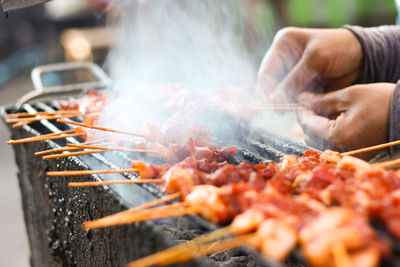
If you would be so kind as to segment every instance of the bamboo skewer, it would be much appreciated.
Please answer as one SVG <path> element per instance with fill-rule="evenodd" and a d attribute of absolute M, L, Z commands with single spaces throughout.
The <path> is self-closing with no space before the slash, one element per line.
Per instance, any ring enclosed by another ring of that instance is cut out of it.
<path fill-rule="evenodd" d="M 136 172 L 139 170 L 135 168 L 129 168 L 127 169 L 116 169 L 96 170 L 88 170 L 68 171 L 51 171 L 46 173 L 47 176 L 72 176 L 83 175 L 102 174 L 121 173 L 125 173 Z"/>
<path fill-rule="evenodd" d="M 172 263 L 171 260 L 175 259 L 177 255 L 179 255 L 184 252 L 188 250 L 192 250 L 198 248 L 203 245 L 207 243 L 212 242 L 218 239 L 233 233 L 231 226 L 226 226 L 228 227 L 221 228 L 209 233 L 197 237 L 189 241 L 177 245 L 144 258 L 140 259 L 134 263 L 139 265 L 136 266 L 150 266 L 158 264 L 162 264 L 166 262 Z"/>
<path fill-rule="evenodd" d="M 197 237 L 185 243 L 177 245 L 177 246 L 170 248 L 171 250 L 178 247 L 188 245 L 188 243 L 198 245 L 214 241 L 225 236 L 230 235 L 228 234 L 233 234 L 233 230 L 231 226 L 228 226 L 221 228 L 211 232 Z"/>
<path fill-rule="evenodd" d="M 20 122 L 12 124 L 12 128 L 15 128 L 20 127 L 24 125 L 29 124 L 28 122 Z"/>
<path fill-rule="evenodd" d="M 180 193 L 176 193 L 169 195 L 144 204 L 124 211 L 114 214 L 98 219 L 90 221 L 85 222 L 83 227 L 90 228 L 102 228 L 106 227 L 119 225 L 128 223 L 127 220 L 131 216 L 137 212 L 146 209 L 151 208 L 158 205 L 163 204 L 170 201 L 180 197 Z"/>
<path fill-rule="evenodd" d="M 63 113 L 52 115 L 37 115 L 28 117 L 16 118 L 7 119 L 5 123 L 15 123 L 13 124 L 12 124 L 12 128 L 15 128 L 41 120 L 53 120 L 61 118 L 67 118 L 78 117 L 82 116 L 82 115 L 79 111 L 79 113 Z"/>
<path fill-rule="evenodd" d="M 166 181 L 163 179 L 141 179 L 139 180 L 120 180 L 108 181 L 88 182 L 72 182 L 68 183 L 68 187 L 87 187 L 98 186 L 116 184 L 135 184 L 154 183 L 162 183 Z"/>
<path fill-rule="evenodd" d="M 228 250 L 245 245 L 256 247 L 258 242 L 258 237 L 253 233 L 221 241 L 214 242 L 202 245 L 197 247 L 192 245 L 187 247 L 183 247 L 178 250 L 169 251 L 166 253 L 159 253 L 151 255 L 128 264 L 129 267 L 145 267 L 159 264 L 160 265 L 165 265 L 187 261 L 194 258 L 207 255 L 218 252 Z"/>
<path fill-rule="evenodd" d="M 106 152 L 108 150 L 103 150 L 97 149 L 99 150 L 82 151 L 69 153 L 63 153 L 50 155 L 46 155 L 42 157 L 44 161 L 45 160 L 59 158 L 69 157 L 74 156 L 84 155 L 98 153 Z"/>
<path fill-rule="evenodd" d="M 33 122 L 42 120 L 43 118 L 36 120 L 31 120 L 27 121 L 19 122 L 12 124 L 12 128 L 17 128 L 22 126 L 25 125 L 29 124 Z M 47 118 L 45 119 L 49 120 L 51 119 Z M 57 118 L 53 118 L 55 119 L 59 118 L 58 116 Z"/>
<path fill-rule="evenodd" d="M 41 151 L 39 152 L 35 152 L 34 155 L 37 156 L 43 155 L 55 152 L 73 151 L 80 150 L 81 150 L 81 148 L 75 147 L 63 147 L 59 148 L 53 149 Z"/>
<path fill-rule="evenodd" d="M 76 147 L 72 147 L 66 146 L 64 147 L 63 147 L 52 149 L 36 152 L 35 151 L 34 155 L 37 156 L 43 155 L 55 152 L 72 151 L 76 150 L 80 150 L 83 148 Z M 96 140 L 95 140 L 83 143 L 80 145 L 87 145 L 96 143 L 104 141 L 104 138 Z M 107 144 L 106 142 L 105 144 Z"/>
<path fill-rule="evenodd" d="M 63 131 L 56 133 L 51 133 L 38 136 L 31 137 L 15 140 L 8 140 L 11 141 L 16 141 L 21 140 L 34 139 L 50 137 L 57 136 L 64 134 L 68 134 L 74 132 L 74 129 L 70 129 L 70 130 Z"/>
<path fill-rule="evenodd" d="M 91 145 L 75 144 L 67 144 L 67 146 L 74 147 L 78 147 L 84 149 L 97 149 L 106 150 L 121 151 L 130 152 L 147 153 L 156 153 L 156 151 L 143 149 L 130 148 L 120 147 L 107 147 L 95 145 Z"/>
<path fill-rule="evenodd" d="M 306 108 L 297 104 L 293 103 L 289 103 L 287 104 L 269 104 L 257 106 L 256 106 L 252 109 L 259 110 L 294 110 L 292 111 L 301 110 L 306 110 Z"/>
<path fill-rule="evenodd" d="M 131 223 L 151 220 L 167 218 L 172 217 L 176 217 L 193 214 L 197 214 L 202 211 L 202 206 L 188 206 L 188 203 L 184 202 L 176 203 L 170 205 L 158 207 L 150 209 L 145 210 L 140 212 L 125 214 L 125 217 L 120 217 L 118 223 L 113 225 L 118 225 Z M 85 221 L 82 226 L 85 229 L 90 229 L 107 227 L 95 221 Z"/>
<path fill-rule="evenodd" d="M 45 136 L 41 135 L 43 136 L 32 137 L 15 140 L 11 140 L 7 141 L 7 144 L 16 144 L 32 142 L 47 140 L 61 139 L 64 138 L 72 137 L 76 137 L 81 136 L 86 134 L 84 133 L 76 133 L 72 134 L 58 135 Z"/>
<path fill-rule="evenodd" d="M 31 117 L 41 115 L 48 115 L 67 114 L 83 114 L 79 111 L 77 110 L 57 110 L 59 111 L 49 112 L 34 112 L 36 113 L 23 112 L 19 113 L 7 114 L 7 118 L 16 118 L 27 117 Z"/>
<path fill-rule="evenodd" d="M 193 246 L 189 248 L 177 253 L 177 257 L 170 257 L 170 259 L 164 261 L 164 265 L 167 264 L 171 264 L 175 262 L 183 262 L 198 257 L 212 254 L 218 252 L 229 250 L 242 246 L 249 245 L 247 246 L 257 247 L 257 243 L 259 243 L 258 238 L 255 233 L 244 235 L 221 241 L 218 241 L 207 244 L 201 246 L 197 249 L 193 250 Z M 127 265 L 130 267 L 132 265 Z"/>
<path fill-rule="evenodd" d="M 44 137 L 51 136 L 55 136 L 64 134 L 68 134 L 74 132 L 74 129 L 71 129 L 67 130 L 59 132 L 46 134 L 35 137 L 31 137 L 33 138 Z"/>
<path fill-rule="evenodd" d="M 104 131 L 112 132 L 117 133 L 134 136 L 146 138 L 146 135 L 142 134 L 135 133 L 126 131 L 118 130 L 105 127 L 97 126 L 84 123 L 81 123 L 67 120 L 59 119 L 58 118 L 57 122 L 80 126 L 82 127 L 94 129 Z"/>
<path fill-rule="evenodd" d="M 393 166 L 400 165 L 400 159 L 396 159 L 394 160 L 382 162 L 374 163 L 373 162 L 372 166 L 377 167 L 386 168 L 384 167 L 389 167 Z"/>
<path fill-rule="evenodd" d="M 59 114 L 61 115 L 45 116 L 40 116 L 21 118 L 16 118 L 6 119 L 5 123 L 15 123 L 22 122 L 22 123 L 26 122 L 30 123 L 35 121 L 44 120 L 50 120 L 64 118 L 69 118 L 82 116 L 79 114 Z"/>
<path fill-rule="evenodd" d="M 390 142 L 373 146 L 368 147 L 360 149 L 349 151 L 341 153 L 342 156 L 347 156 L 356 154 L 366 152 L 371 151 L 388 147 L 400 144 L 400 140 L 398 140 L 396 141 Z"/>
<path fill-rule="evenodd" d="M 263 106 L 270 107 L 276 107 L 274 106 L 281 107 L 281 106 L 288 107 L 300 107 L 301 105 L 297 103 L 270 103 L 268 104 L 261 103 L 253 105 L 256 107 L 265 107 Z"/>
<path fill-rule="evenodd" d="M 134 215 L 130 217 L 129 223 L 142 222 L 144 221 L 155 220 L 174 217 L 179 217 L 187 215 L 194 215 L 199 213 L 202 209 L 202 207 L 198 206 L 192 206 L 181 209 L 170 209 L 170 207 L 167 209 L 158 208 L 154 208 L 154 212 L 153 209 L 147 210 L 140 213 Z"/>
<path fill-rule="evenodd" d="M 48 136 L 54 136 L 63 134 L 67 134 L 71 133 L 75 131 L 74 129 L 68 129 L 70 130 L 66 130 L 56 133 L 51 133 L 43 135 L 41 135 L 41 137 Z"/>

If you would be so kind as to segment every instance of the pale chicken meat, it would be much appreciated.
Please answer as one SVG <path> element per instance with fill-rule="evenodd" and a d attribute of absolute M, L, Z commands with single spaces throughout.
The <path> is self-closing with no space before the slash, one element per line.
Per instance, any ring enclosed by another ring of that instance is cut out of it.
<path fill-rule="evenodd" d="M 313 266 L 329 267 L 330 266 L 334 267 L 337 260 L 334 256 L 333 250 L 335 246 L 339 245 L 343 247 L 347 256 L 354 267 L 371 267 L 376 266 L 379 261 L 379 256 L 382 254 L 380 250 L 382 247 L 365 217 L 359 216 L 349 209 L 337 207 L 328 209 L 320 214 L 317 218 L 308 224 L 300 231 L 299 236 L 301 245 L 307 260 Z M 362 263 L 367 265 L 355 265 Z M 365 259 L 369 258 L 367 263 Z"/>

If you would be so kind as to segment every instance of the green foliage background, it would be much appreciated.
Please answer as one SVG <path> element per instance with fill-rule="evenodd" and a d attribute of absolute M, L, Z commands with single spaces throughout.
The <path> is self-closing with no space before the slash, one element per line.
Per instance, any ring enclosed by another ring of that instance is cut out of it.
<path fill-rule="evenodd" d="M 363 26 L 372 26 L 386 24 L 393 24 L 397 13 L 394 0 L 288 0 L 287 3 L 287 22 L 292 25 L 301 26 L 339 27 L 345 24 L 355 24 Z"/>

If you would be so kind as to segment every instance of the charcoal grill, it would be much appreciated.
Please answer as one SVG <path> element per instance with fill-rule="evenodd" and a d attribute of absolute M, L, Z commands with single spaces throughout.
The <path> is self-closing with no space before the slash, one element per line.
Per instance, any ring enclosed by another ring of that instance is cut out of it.
<path fill-rule="evenodd" d="M 30 243 L 32 266 L 122 266 L 131 261 L 150 254 L 216 228 L 214 225 L 196 216 L 188 216 L 103 229 L 86 231 L 81 228 L 82 222 L 106 216 L 153 200 L 162 195 L 155 186 L 147 184 L 133 185 L 115 185 L 87 188 L 68 188 L 67 183 L 73 181 L 91 181 L 135 178 L 133 174 L 92 175 L 63 178 L 46 176 L 46 170 L 74 170 L 120 168 L 129 167 L 131 160 L 142 156 L 134 153 L 108 152 L 100 154 L 85 155 L 46 161 L 34 157 L 33 152 L 65 146 L 66 140 L 60 139 L 14 145 L 15 157 L 19 170 L 18 177 L 23 199 L 24 216 Z M 238 143 L 238 156 L 231 160 L 236 163 L 244 160 L 254 163 L 266 162 L 271 160 L 278 161 L 285 153 L 301 156 L 308 147 L 264 131 L 250 130 L 237 124 L 239 136 Z M 237 249 L 233 251 L 215 254 L 207 258 L 196 259 L 181 266 L 280 266 L 280 264 L 269 262 L 252 249 Z M 43 120 L 17 128 L 10 128 L 12 140 L 22 138 L 66 130 L 68 126 L 52 121 Z M 24 104 L 18 109 L 14 106 L 1 107 L 0 113 L 4 120 L 9 113 L 22 112 L 54 111 L 58 109 L 58 102 L 55 100 L 47 102 L 41 102 L 33 104 Z M 291 257 L 283 266 L 304 266 L 303 261 L 297 253 L 293 253 Z M 68 138 L 67 141 L 74 143 L 80 142 L 79 138 Z M 398 266 L 395 258 L 387 266 Z M 222 135 L 219 140 L 225 140 Z"/>

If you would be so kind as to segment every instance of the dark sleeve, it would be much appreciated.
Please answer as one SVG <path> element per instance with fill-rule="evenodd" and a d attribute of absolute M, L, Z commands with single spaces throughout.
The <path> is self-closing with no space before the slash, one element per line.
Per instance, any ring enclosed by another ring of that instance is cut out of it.
<path fill-rule="evenodd" d="M 355 83 L 358 84 L 374 83 L 379 82 L 389 82 L 396 83 L 400 78 L 400 26 L 384 26 L 369 28 L 364 28 L 357 26 L 345 26 L 345 28 L 353 32 L 360 42 L 363 50 L 364 58 L 362 70 L 358 79 Z"/>
<path fill-rule="evenodd" d="M 390 110 L 389 127 L 389 142 L 400 140 L 400 81 L 396 83 L 396 87 L 391 100 Z M 389 151 L 392 155 L 400 151 L 400 145 L 396 145 L 398 146 L 393 146 L 389 148 Z"/>

